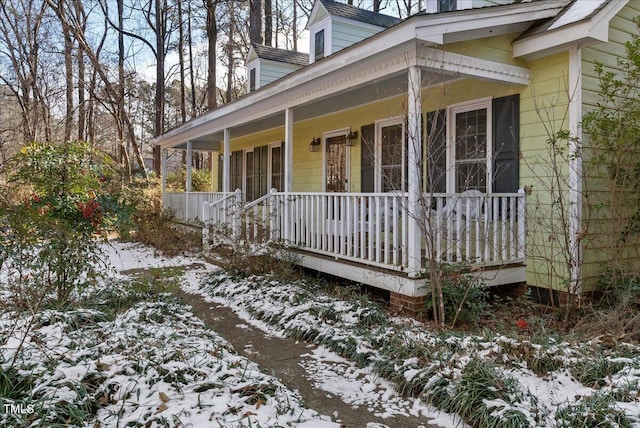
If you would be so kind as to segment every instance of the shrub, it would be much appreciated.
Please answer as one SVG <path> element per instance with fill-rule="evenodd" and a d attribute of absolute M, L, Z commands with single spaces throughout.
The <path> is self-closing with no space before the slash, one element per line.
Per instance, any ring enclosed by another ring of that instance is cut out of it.
<path fill-rule="evenodd" d="M 8 188 L 4 190 L 19 196 L 0 204 L 0 215 L 3 225 L 0 241 L 3 261 L 11 260 L 14 280 L 43 288 L 45 292 L 55 290 L 58 302 L 66 302 L 72 291 L 98 276 L 102 258 L 98 241 L 107 238 L 108 233 L 114 230 L 126 215 L 121 209 L 120 195 L 107 185 L 117 181 L 117 171 L 112 160 L 86 143 L 76 142 L 59 143 L 33 143 L 25 147 L 9 162 L 7 171 L 2 171 L 8 176 Z"/>
<path fill-rule="evenodd" d="M 441 279 L 445 317 L 447 320 L 451 320 L 453 326 L 456 322 L 469 323 L 474 323 L 478 321 L 486 310 L 488 306 L 489 293 L 483 285 L 481 280 L 471 274 L 465 266 L 453 265 L 441 265 Z M 432 303 L 432 299 L 427 299 L 426 306 L 429 311 L 433 310 Z"/>

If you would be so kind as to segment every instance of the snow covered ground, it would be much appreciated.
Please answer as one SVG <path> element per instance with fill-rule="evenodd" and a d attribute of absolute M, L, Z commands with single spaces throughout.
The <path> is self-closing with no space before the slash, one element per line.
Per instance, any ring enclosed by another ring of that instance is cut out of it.
<path fill-rule="evenodd" d="M 186 307 L 168 296 L 161 296 L 153 301 L 141 301 L 110 319 L 107 314 L 95 309 L 77 309 L 69 311 L 45 310 L 32 316 L 7 312 L 0 316 L 0 426 L 50 426 L 57 424 L 109 427 L 139 426 L 220 427 L 253 426 L 338 427 L 330 418 L 304 407 L 298 394 L 289 390 L 277 379 L 262 372 L 256 364 L 234 352 L 225 340 L 204 326 Z M 121 271 L 197 264 L 198 268 L 184 275 L 184 281 L 197 281 L 198 274 L 215 267 L 184 257 L 165 259 L 156 256 L 151 249 L 131 244 L 117 244 L 109 253 L 110 264 L 114 269 L 110 278 L 85 294 L 97 293 L 91 298 L 109 298 L 130 292 Z M 7 392 L 9 377 L 15 385 L 21 380 L 24 388 Z"/>
<path fill-rule="evenodd" d="M 606 348 L 597 343 L 571 344 L 550 337 L 538 342 L 495 335 L 489 337 L 430 332 L 425 326 L 408 318 L 391 317 L 364 299 L 337 299 L 316 284 L 282 283 L 270 276 L 234 277 L 194 257 L 166 258 L 141 245 L 118 243 L 108 250 L 110 277 L 84 292 L 88 301 L 102 301 L 104 307 L 122 304 L 124 309 L 113 314 L 99 306 L 66 311 L 46 310 L 33 315 L 6 313 L 0 315 L 0 426 L 51 425 L 61 423 L 89 426 L 272 426 L 321 427 L 339 426 L 331 418 L 304 407 L 298 394 L 286 388 L 279 380 L 263 373 L 257 365 L 233 351 L 226 341 L 203 325 L 188 308 L 167 295 L 156 295 L 127 306 L 123 302 L 139 291 L 129 277 L 162 268 L 175 268 L 172 274 L 186 292 L 202 294 L 210 301 L 229 306 L 249 324 L 274 335 L 304 339 L 321 345 L 300 362 L 317 388 L 384 418 L 404 414 L 419 416 L 431 424 L 447 427 L 460 426 L 460 419 L 438 411 L 433 406 L 455 410 L 469 420 L 481 416 L 465 414 L 472 408 L 494 426 L 619 426 L 640 427 L 640 347 L 626 344 Z"/>

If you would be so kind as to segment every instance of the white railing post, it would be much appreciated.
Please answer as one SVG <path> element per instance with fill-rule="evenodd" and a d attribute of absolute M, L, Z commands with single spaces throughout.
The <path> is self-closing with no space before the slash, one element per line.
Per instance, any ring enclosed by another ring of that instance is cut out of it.
<path fill-rule="evenodd" d="M 526 256 L 526 192 L 522 189 L 517 192 L 521 194 L 519 196 L 517 199 L 517 223 L 518 249 L 517 251 L 518 257 L 524 259 Z"/>
<path fill-rule="evenodd" d="M 269 202 L 268 210 L 269 216 L 269 241 L 275 240 L 275 236 L 278 222 L 276 221 L 277 211 L 278 213 L 277 206 L 277 189 L 273 188 L 270 191 L 271 196 Z"/>
<path fill-rule="evenodd" d="M 236 188 L 234 201 L 232 211 L 232 231 L 234 239 L 239 239 L 241 235 L 241 222 L 242 200 L 242 191 Z"/>

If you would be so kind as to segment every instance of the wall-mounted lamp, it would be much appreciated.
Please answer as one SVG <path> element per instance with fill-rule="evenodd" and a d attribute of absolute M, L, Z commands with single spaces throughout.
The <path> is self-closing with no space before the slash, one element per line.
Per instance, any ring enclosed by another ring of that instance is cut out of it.
<path fill-rule="evenodd" d="M 358 131 L 351 131 L 347 136 L 346 141 L 346 145 L 352 147 L 356 145 L 358 137 L 359 136 Z"/>
<path fill-rule="evenodd" d="M 310 152 L 318 152 L 320 149 L 321 142 L 320 138 L 317 138 L 314 136 L 309 145 L 309 148 Z"/>

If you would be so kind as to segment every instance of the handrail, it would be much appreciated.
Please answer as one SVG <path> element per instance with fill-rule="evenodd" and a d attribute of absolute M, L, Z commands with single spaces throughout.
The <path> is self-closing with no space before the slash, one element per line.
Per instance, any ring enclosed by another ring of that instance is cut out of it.
<path fill-rule="evenodd" d="M 240 209 L 241 212 L 249 211 L 248 210 L 271 198 L 277 191 L 273 188 L 272 190 L 264 195 L 253 201 L 249 203 L 244 205 L 245 206 Z"/>
<path fill-rule="evenodd" d="M 236 191 L 227 194 L 221 198 L 215 201 L 211 202 L 204 201 L 202 208 L 202 221 L 206 223 L 209 220 L 205 218 L 205 213 L 207 208 L 211 209 L 211 208 L 221 204 L 226 201 L 232 198 L 238 197 L 241 193 L 241 189 L 236 189 Z"/>

